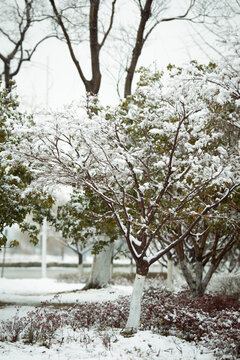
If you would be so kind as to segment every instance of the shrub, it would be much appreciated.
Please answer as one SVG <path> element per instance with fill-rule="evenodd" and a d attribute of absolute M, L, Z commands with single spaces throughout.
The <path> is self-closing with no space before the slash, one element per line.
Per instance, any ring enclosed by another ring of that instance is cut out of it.
<path fill-rule="evenodd" d="M 129 302 L 127 297 L 121 297 L 118 301 L 114 302 L 109 301 L 100 303 L 87 303 L 89 302 L 80 303 L 72 308 L 69 313 L 69 316 L 66 323 L 74 329 L 79 329 L 84 327 L 89 328 L 93 326 L 103 329 L 107 327 L 123 328 L 127 320 L 128 315 L 129 311 Z"/>
<path fill-rule="evenodd" d="M 22 338 L 26 344 L 27 343 L 33 344 L 38 342 L 42 345 L 50 348 L 52 342 L 55 337 L 55 334 L 58 329 L 64 325 L 64 321 L 65 317 L 63 312 L 58 312 L 57 310 L 53 311 L 49 311 L 45 308 L 39 308 L 41 309 L 36 308 L 36 310 L 28 313 L 27 317 L 28 321 L 28 325 L 26 326 L 22 335 Z"/>
<path fill-rule="evenodd" d="M 214 349 L 220 360 L 222 355 L 224 359 L 236 359 L 240 354 L 240 339 L 239 326 L 240 322 L 239 301 L 233 296 L 215 296 L 207 294 L 199 298 L 193 297 L 188 291 L 175 294 L 165 290 L 150 288 L 144 292 L 142 305 L 141 330 L 151 330 L 162 335 L 174 335 L 189 341 L 200 342 L 206 346 Z M 54 310 L 49 309 L 46 304 L 29 313 L 27 317 L 19 318 L 17 313 L 12 321 L 2 322 L 3 340 L 16 341 L 20 339 L 28 343 L 38 343 L 50 347 L 53 340 L 59 337 L 58 330 L 66 326 L 72 329 L 77 334 L 79 330 L 94 327 L 102 331 L 108 328 L 124 328 L 128 317 L 129 309 L 129 297 L 122 297 L 113 302 L 77 303 L 66 310 L 59 309 L 60 304 L 57 305 L 58 309 Z M 103 337 L 106 347 L 110 346 L 109 339 Z"/>
<path fill-rule="evenodd" d="M 159 291 L 155 289 L 149 289 L 144 295 L 142 309 L 142 317 L 141 321 L 143 329 L 151 329 L 165 335 L 170 334 L 180 336 L 189 341 L 202 341 L 205 345 L 218 350 L 224 353 L 236 356 L 240 355 L 239 349 L 240 339 L 239 327 L 240 321 L 239 314 L 239 302 L 235 297 L 229 296 L 219 296 L 205 295 L 197 298 L 191 296 L 189 292 L 184 292 L 176 294 L 171 293 L 167 291 Z"/>
<path fill-rule="evenodd" d="M 2 321 L 1 324 L 2 324 L 1 329 L 1 341 L 5 341 L 14 342 L 18 341 L 22 332 L 23 332 L 27 325 L 27 321 L 26 317 L 19 317 L 19 310 L 18 308 L 15 315 L 12 320 Z"/>

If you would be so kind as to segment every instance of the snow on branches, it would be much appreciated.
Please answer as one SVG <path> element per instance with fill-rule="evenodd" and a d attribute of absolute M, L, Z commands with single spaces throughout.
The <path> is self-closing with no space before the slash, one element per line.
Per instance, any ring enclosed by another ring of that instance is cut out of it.
<path fill-rule="evenodd" d="M 16 138 L 12 131 L 15 125 L 19 128 L 26 122 L 31 124 L 31 118 L 25 114 L 20 112 L 16 95 L 13 88 L 11 93 L 0 84 L 0 246 L 6 246 L 7 238 L 6 234 L 7 228 L 14 224 L 18 224 L 22 232 L 27 232 L 30 237 L 30 241 L 36 244 L 38 241 L 38 235 L 39 231 L 36 224 L 31 223 L 27 220 L 26 216 L 32 212 L 34 212 L 33 220 L 41 223 L 43 217 L 52 205 L 52 198 L 48 195 L 41 192 L 32 192 L 28 190 L 32 179 L 30 170 L 23 158 L 19 158 L 19 162 L 14 158 L 15 148 L 20 138 L 19 133 Z M 15 240 L 10 242 L 9 246 L 14 246 L 19 243 Z"/>
<path fill-rule="evenodd" d="M 139 84 L 133 96 L 126 99 L 117 107 L 101 107 L 96 98 L 88 96 L 84 104 L 70 106 L 60 111 L 43 114 L 35 119 L 24 123 L 12 123 L 14 150 L 9 147 L 16 161 L 22 160 L 28 162 L 32 169 L 35 182 L 39 184 L 54 183 L 86 187 L 95 193 L 106 204 L 110 214 L 114 217 L 122 233 L 137 264 L 137 272 L 142 275 L 146 275 L 150 265 L 187 236 L 200 219 L 216 209 L 218 205 L 226 199 L 240 183 L 239 154 L 239 45 L 236 53 L 236 46 L 232 46 L 231 63 L 225 57 L 217 63 L 205 67 L 193 62 L 180 70 L 171 66 L 166 74 L 153 74 L 146 69 L 142 71 Z M 187 219 L 188 225 L 184 233 L 166 248 L 151 256 L 148 251 L 152 241 L 159 234 L 165 234 L 166 228 L 183 221 Z"/>

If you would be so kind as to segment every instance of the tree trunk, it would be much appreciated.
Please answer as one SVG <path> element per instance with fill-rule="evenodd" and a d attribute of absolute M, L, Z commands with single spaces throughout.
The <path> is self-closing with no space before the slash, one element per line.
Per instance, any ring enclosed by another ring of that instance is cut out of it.
<path fill-rule="evenodd" d="M 174 290 L 173 289 L 173 260 L 169 259 L 168 258 L 167 269 L 167 286 L 170 291 Z"/>
<path fill-rule="evenodd" d="M 184 261 L 180 261 L 180 264 L 183 275 L 185 279 L 188 284 L 191 291 L 195 296 L 203 296 L 209 283 L 212 277 L 218 266 L 219 262 L 216 262 L 212 261 L 210 265 L 209 264 L 208 269 L 204 275 L 204 268 L 203 264 L 199 261 L 197 261 L 194 265 L 194 271 L 189 270 L 189 269 L 185 260 Z"/>
<path fill-rule="evenodd" d="M 217 266 L 215 264 L 211 264 L 209 267 L 209 268 L 204 278 L 203 283 L 204 293 L 206 289 L 212 277 L 212 276 L 216 270 Z"/>
<path fill-rule="evenodd" d="M 114 264 L 113 263 L 114 259 L 114 255 L 112 254 L 110 266 L 110 279 L 112 279 L 113 273 Z"/>
<path fill-rule="evenodd" d="M 44 218 L 42 226 L 41 239 L 42 243 L 41 266 L 41 274 L 42 278 L 46 278 L 47 276 L 47 222 L 46 218 Z"/>
<path fill-rule="evenodd" d="M 78 277 L 80 281 L 81 279 L 81 278 L 83 274 L 83 258 L 82 253 L 78 253 Z"/>
<path fill-rule="evenodd" d="M 98 254 L 94 256 L 94 258 L 91 273 L 90 278 L 84 289 L 89 289 L 93 288 L 97 289 L 105 287 L 108 285 L 111 278 L 111 260 L 113 252 L 114 247 L 114 243 L 110 243 L 107 247 L 106 245 L 103 250 Z"/>
<path fill-rule="evenodd" d="M 203 280 L 203 266 L 201 262 L 200 261 L 196 261 L 194 268 L 195 276 L 195 290 L 194 294 L 200 296 L 202 296 L 204 294 L 205 288 L 204 289 L 202 278 Z"/>
<path fill-rule="evenodd" d="M 133 260 L 131 257 L 130 268 L 130 274 L 133 274 L 134 270 L 134 267 Z"/>
<path fill-rule="evenodd" d="M 128 319 L 125 330 L 126 333 L 132 333 L 137 332 L 138 329 L 140 325 L 141 308 L 141 304 L 142 298 L 145 279 L 148 273 L 149 269 L 149 263 L 145 260 L 142 258 L 134 260 L 136 261 L 136 274 L 133 289 L 132 295 L 130 303 L 130 310 Z"/>
<path fill-rule="evenodd" d="M 137 332 L 138 329 L 140 325 L 141 305 L 142 296 L 143 292 L 144 284 L 146 276 L 137 274 L 136 275 L 133 288 L 133 290 L 130 305 L 130 310 L 128 320 L 126 326 L 126 331 Z"/>
<path fill-rule="evenodd" d="M 190 289 L 194 296 L 200 296 L 204 295 L 207 286 L 216 268 L 214 265 L 211 265 L 207 273 L 203 279 L 203 265 L 201 262 L 197 261 L 194 266 L 194 270 L 193 271 L 189 270 L 189 269 L 185 260 L 180 262 L 181 269 L 184 277 Z"/>
<path fill-rule="evenodd" d="M 11 84 L 10 67 L 10 61 L 7 61 L 6 59 L 4 66 L 4 70 L 5 86 L 6 88 L 10 93 L 12 85 Z"/>
<path fill-rule="evenodd" d="M 64 258 L 64 253 L 65 247 L 63 246 L 61 246 L 61 259 L 63 262 Z"/>
<path fill-rule="evenodd" d="M 92 80 L 86 82 L 86 90 L 92 94 L 98 94 L 101 82 L 100 64 L 99 59 L 99 55 L 100 47 L 98 41 L 98 16 L 100 1 L 98 0 L 90 0 L 89 26 L 90 36 L 90 42 L 91 60 L 92 76 Z"/>
<path fill-rule="evenodd" d="M 127 74 L 125 82 L 124 93 L 124 97 L 131 95 L 131 90 L 133 78 L 136 69 L 137 63 L 142 51 L 146 37 L 145 38 L 144 33 L 146 26 L 146 25 L 151 16 L 151 9 L 153 1 L 154 0 L 146 0 L 144 8 L 141 11 L 141 16 L 135 41 L 135 44 L 132 53 L 131 61 L 129 66 L 127 70 Z"/>
<path fill-rule="evenodd" d="M 192 271 L 189 269 L 187 264 L 185 260 L 181 261 L 180 260 L 180 264 L 181 268 L 184 278 L 186 281 L 191 291 L 194 295 L 198 295 L 196 293 L 197 290 L 196 285 L 196 280 L 194 278 L 193 271 Z"/>

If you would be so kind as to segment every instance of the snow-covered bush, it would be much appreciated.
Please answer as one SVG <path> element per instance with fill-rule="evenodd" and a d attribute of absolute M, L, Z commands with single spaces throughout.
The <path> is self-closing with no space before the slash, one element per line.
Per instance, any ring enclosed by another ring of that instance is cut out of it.
<path fill-rule="evenodd" d="M 1 341 L 5 341 L 14 342 L 21 340 L 28 344 L 32 344 L 37 343 L 46 347 L 50 349 L 52 342 L 56 337 L 56 332 L 59 328 L 64 326 L 64 322 L 66 315 L 64 312 L 60 312 L 56 310 L 50 311 L 46 309 L 43 305 L 41 308 L 37 308 L 33 311 L 29 312 L 26 316 L 22 317 L 18 317 L 18 311 L 12 320 L 2 321 L 1 328 Z"/>
<path fill-rule="evenodd" d="M 218 359 L 236 359 L 240 354 L 239 313 L 240 303 L 236 298 L 228 295 L 220 295 L 216 296 L 206 295 L 197 298 L 191 296 L 190 292 L 173 293 L 150 287 L 144 294 L 142 304 L 141 329 L 155 332 L 165 336 L 173 335 L 191 342 L 201 343 L 214 350 Z M 16 315 L 12 321 L 2 322 L 1 327 L 1 341 L 22 341 L 32 344 L 36 343 L 49 347 L 55 342 L 61 343 L 69 340 L 69 335 L 81 342 L 81 331 L 92 329 L 96 329 L 101 333 L 110 328 L 118 328 L 123 329 L 127 320 L 129 311 L 129 297 L 122 297 L 116 301 L 78 303 L 65 309 L 59 309 L 53 310 L 44 303 L 42 308 L 34 310 L 21 319 Z M 108 346 L 109 342 L 107 337 L 102 340 Z"/>
<path fill-rule="evenodd" d="M 214 350 L 221 360 L 222 354 L 224 359 L 234 359 L 240 355 L 240 349 L 239 345 L 240 341 L 239 327 L 240 303 L 235 297 L 219 295 L 220 296 L 205 295 L 194 299 L 188 292 L 173 294 L 152 289 L 145 293 L 143 300 L 142 323 L 142 328 L 149 328 L 167 335 L 177 335 L 189 341 L 200 341 Z"/>
<path fill-rule="evenodd" d="M 27 325 L 27 319 L 24 317 L 20 317 L 18 313 L 19 313 L 19 310 L 17 310 L 15 315 L 14 316 L 11 320 L 3 321 L 1 323 L 1 331 L 0 340 L 3 341 L 16 342 L 20 340 L 20 337 L 25 329 Z"/>

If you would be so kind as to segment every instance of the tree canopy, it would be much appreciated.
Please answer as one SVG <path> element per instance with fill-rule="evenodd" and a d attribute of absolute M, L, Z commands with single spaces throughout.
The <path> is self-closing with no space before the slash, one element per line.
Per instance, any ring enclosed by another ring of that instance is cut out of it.
<path fill-rule="evenodd" d="M 217 207 L 239 184 L 239 150 L 237 136 L 239 132 L 239 44 L 233 34 L 227 58 L 223 58 L 217 63 L 204 67 L 194 62 L 181 69 L 170 66 L 168 73 L 153 73 L 147 70 L 143 71 L 135 94 L 114 108 L 104 108 L 99 105 L 97 99 L 90 96 L 82 107 L 76 105 L 55 113 L 45 114 L 37 119 L 34 125 L 26 122 L 15 127 L 14 134 L 21 137 L 21 143 L 15 155 L 16 159 L 22 158 L 31 163 L 37 182 L 54 182 L 73 185 L 84 186 L 95 193 L 105 203 L 117 222 L 129 245 L 134 259 L 145 261 L 148 247 L 155 235 L 164 229 L 167 223 L 186 217 L 192 216 L 192 222 L 183 238 L 203 216 Z M 148 266 L 163 254 L 160 253 L 148 260 Z M 231 126 L 231 138 L 227 135 Z"/>

